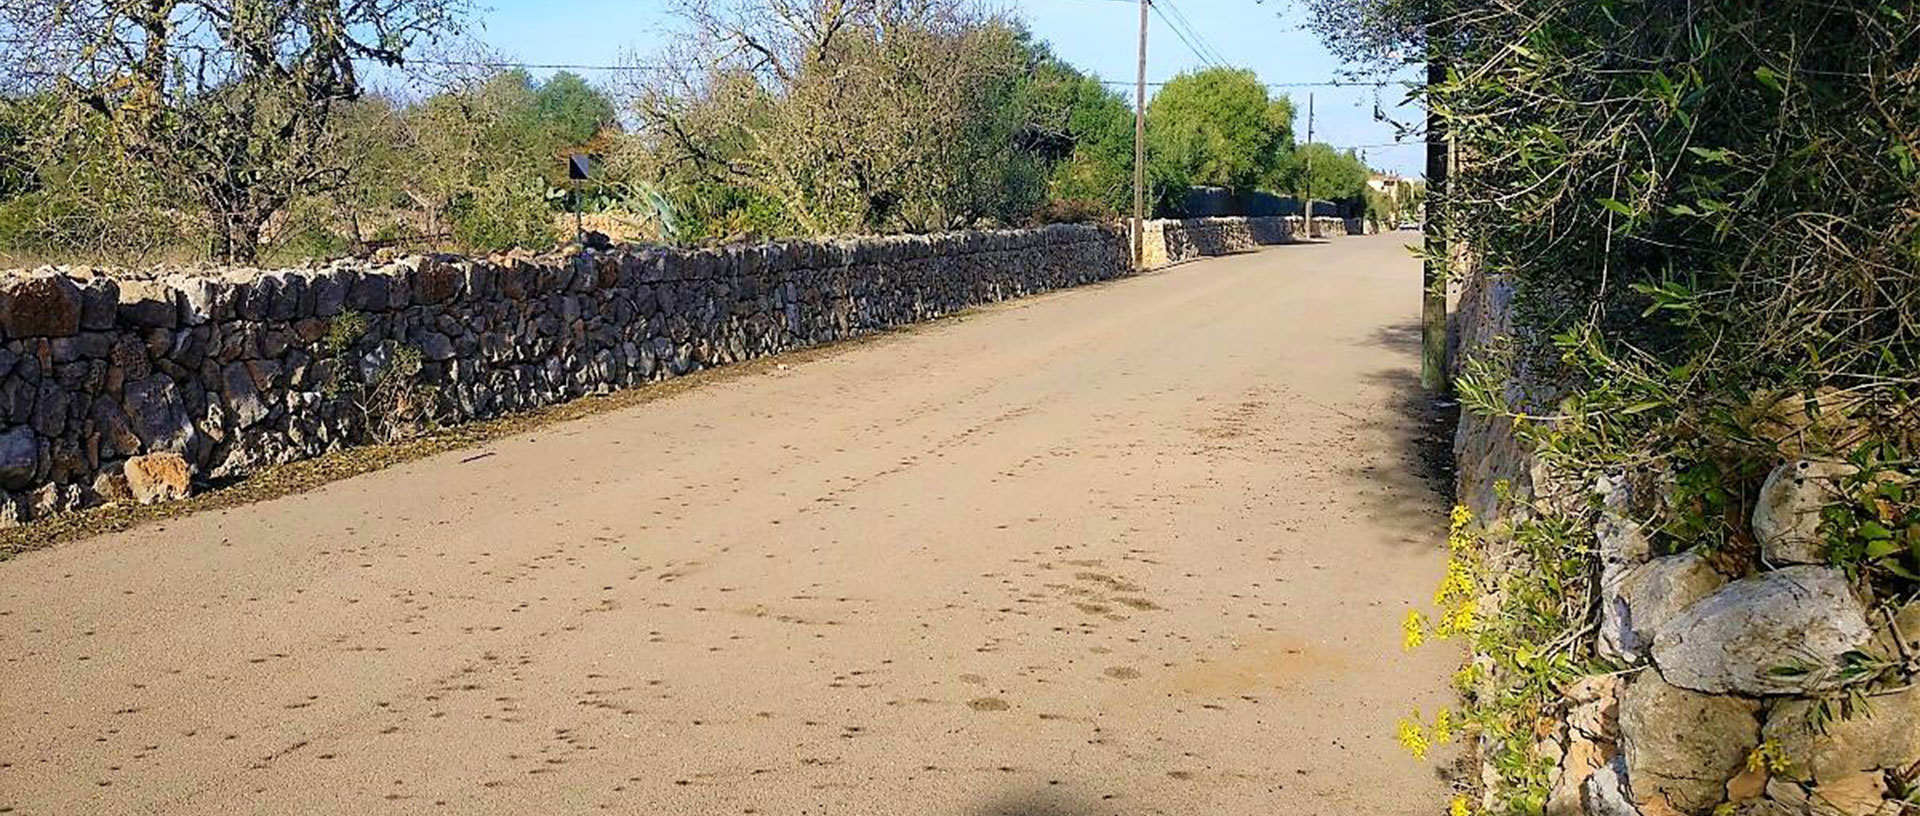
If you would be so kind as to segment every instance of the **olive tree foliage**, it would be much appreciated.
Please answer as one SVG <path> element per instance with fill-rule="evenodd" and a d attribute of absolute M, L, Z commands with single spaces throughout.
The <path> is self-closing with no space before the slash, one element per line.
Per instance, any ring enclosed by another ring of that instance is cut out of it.
<path fill-rule="evenodd" d="M 258 255 L 263 228 L 298 194 L 340 185 L 346 170 L 330 147 L 335 131 L 328 126 L 341 105 L 360 96 L 362 64 L 400 65 L 411 47 L 454 29 L 466 6 L 462 0 L 17 0 L 0 7 L 0 74 L 27 90 L 50 93 L 61 102 L 60 117 L 73 127 L 99 127 L 113 150 L 190 191 L 201 207 L 215 256 L 244 262 Z"/>
<path fill-rule="evenodd" d="M 1468 360 L 1458 387 L 1464 408 L 1505 417 L 1535 455 L 1561 473 L 1623 475 L 1658 486 L 1638 520 L 1661 552 L 1706 551 L 1746 569 L 1757 561 L 1750 519 L 1766 475 L 1793 458 L 1844 460 L 1857 470 L 1824 494 L 1816 532 L 1824 559 L 1882 599 L 1912 597 L 1920 578 L 1920 339 L 1920 5 L 1907 0 L 1524 0 L 1416 4 L 1309 0 L 1330 14 L 1365 9 L 1374 28 L 1333 45 L 1365 58 L 1411 43 L 1446 61 L 1446 77 L 1423 91 L 1452 136 L 1455 164 L 1444 195 L 1452 235 L 1476 271 L 1511 286 L 1511 330 Z M 1538 814 L 1551 793 L 1553 759 L 1540 757 L 1535 722 L 1565 707 L 1561 694 L 1593 659 L 1592 518 L 1577 517 L 1519 529 L 1513 537 L 1539 566 L 1496 577 L 1504 604 L 1471 638 L 1491 644 L 1465 717 L 1491 767 L 1486 811 Z M 1913 671 L 1868 655 L 1835 668 L 1834 704 L 1914 682 Z"/>
<path fill-rule="evenodd" d="M 1447 0 L 1299 0 L 1304 7 L 1308 28 L 1315 32 L 1329 49 L 1356 73 L 1388 73 L 1407 63 L 1424 61 L 1427 24 L 1438 16 L 1450 14 Z"/>
<path fill-rule="evenodd" d="M 1292 106 L 1286 96 L 1272 97 L 1253 71 L 1242 69 L 1217 68 L 1178 75 L 1158 90 L 1147 109 L 1151 161 L 1158 181 L 1167 186 L 1209 185 L 1244 190 L 1277 183 L 1293 149 Z"/>
<path fill-rule="evenodd" d="M 664 172 L 781 223 L 760 226 L 815 234 L 904 230 L 923 231 L 1022 220 L 1046 194 L 1042 163 L 1017 137 L 1026 130 L 1025 112 L 1012 102 L 1030 68 L 1023 33 L 1005 18 L 962 0 L 684 0 L 674 8 L 685 27 L 684 38 L 661 60 L 673 66 L 644 80 L 635 95 L 640 135 Z"/>

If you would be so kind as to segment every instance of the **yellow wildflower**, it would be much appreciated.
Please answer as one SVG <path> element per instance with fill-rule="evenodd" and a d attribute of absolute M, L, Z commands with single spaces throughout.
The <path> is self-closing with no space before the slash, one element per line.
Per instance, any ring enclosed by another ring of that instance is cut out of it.
<path fill-rule="evenodd" d="M 1459 724 L 1450 709 L 1443 707 L 1438 711 L 1431 733 L 1432 741 L 1436 743 L 1446 743 L 1451 742 L 1455 735 Z"/>
<path fill-rule="evenodd" d="M 1400 720 L 1397 731 L 1397 741 L 1417 760 L 1423 760 L 1432 746 L 1419 722 L 1419 713 L 1415 712 L 1413 718 Z"/>
<path fill-rule="evenodd" d="M 1423 644 L 1425 639 L 1426 619 L 1418 610 L 1410 610 L 1403 624 L 1403 649 L 1411 650 Z"/>

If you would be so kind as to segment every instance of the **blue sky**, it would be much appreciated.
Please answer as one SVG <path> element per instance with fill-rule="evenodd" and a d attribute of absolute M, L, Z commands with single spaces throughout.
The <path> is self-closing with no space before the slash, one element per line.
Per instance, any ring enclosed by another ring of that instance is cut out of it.
<path fill-rule="evenodd" d="M 540 63 L 612 64 L 628 54 L 646 55 L 671 32 L 674 23 L 661 0 L 482 0 L 481 27 L 471 33 L 510 60 Z M 1315 82 L 1338 79 L 1341 65 L 1302 24 L 1302 10 L 1296 0 L 1158 0 L 1179 10 L 1200 38 L 1232 66 L 1252 68 L 1268 83 Z M 1138 8 L 1125 0 L 1021 0 L 1004 4 L 1067 61 L 1104 79 L 1123 81 L 1133 79 Z M 1304 140 L 1307 92 L 1315 96 L 1315 140 L 1342 146 L 1393 143 L 1394 127 L 1374 119 L 1376 92 L 1368 88 L 1274 88 L 1292 97 L 1300 113 L 1295 132 Z M 1158 80 L 1207 66 L 1156 14 L 1150 22 L 1148 79 Z M 1369 165 L 1416 176 L 1422 168 L 1422 151 L 1416 146 L 1366 148 Z M 1378 102 L 1393 118 L 1412 123 L 1419 115 L 1413 107 L 1399 107 L 1405 89 L 1393 85 L 1377 91 Z M 605 75 L 582 70 L 592 80 L 606 79 Z"/>

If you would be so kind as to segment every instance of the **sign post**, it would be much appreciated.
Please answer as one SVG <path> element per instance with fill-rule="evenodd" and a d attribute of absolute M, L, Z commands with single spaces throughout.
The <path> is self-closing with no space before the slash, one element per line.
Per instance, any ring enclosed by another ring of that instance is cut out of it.
<path fill-rule="evenodd" d="M 584 238 L 582 204 L 580 196 L 581 184 L 590 177 L 590 158 L 588 154 L 575 153 L 569 155 L 567 169 L 571 190 L 572 203 L 576 218 L 576 243 L 584 247 Z"/>

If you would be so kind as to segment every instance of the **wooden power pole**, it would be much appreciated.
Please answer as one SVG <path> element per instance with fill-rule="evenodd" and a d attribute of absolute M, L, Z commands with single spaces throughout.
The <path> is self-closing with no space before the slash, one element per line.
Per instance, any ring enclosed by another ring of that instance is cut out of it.
<path fill-rule="evenodd" d="M 1146 80 L 1148 13 L 1151 0 L 1140 0 L 1139 9 L 1140 13 L 1136 86 L 1136 116 L 1134 140 L 1132 247 L 1134 270 L 1141 270 L 1144 264 L 1143 241 L 1145 199 L 1145 116 L 1144 112 Z"/>
<path fill-rule="evenodd" d="M 1425 261 L 1423 270 L 1421 383 L 1428 392 L 1443 393 L 1448 389 L 1446 280 L 1449 257 L 1445 218 L 1450 155 L 1446 124 L 1434 101 L 1434 89 L 1446 81 L 1446 65 L 1440 54 L 1444 46 L 1435 20 L 1426 33 L 1427 63 L 1426 188 L 1424 220 Z"/>

